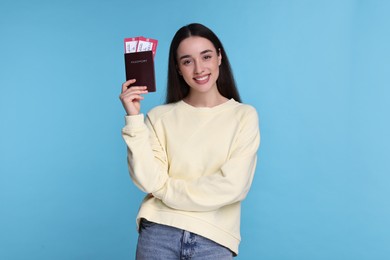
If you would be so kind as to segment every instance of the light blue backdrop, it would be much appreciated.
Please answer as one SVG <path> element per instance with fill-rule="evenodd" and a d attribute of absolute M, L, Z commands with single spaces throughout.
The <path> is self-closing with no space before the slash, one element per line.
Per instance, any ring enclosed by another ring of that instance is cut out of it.
<path fill-rule="evenodd" d="M 203 22 L 219 35 L 229 55 L 243 99 L 257 108 L 260 115 L 262 136 L 258 167 L 252 188 L 243 206 L 241 251 L 237 259 L 318 260 L 341 259 L 387 259 L 390 255 L 390 168 L 389 164 L 390 30 L 390 1 L 368 0 L 286 1 L 221 1 L 123 1 L 51 1 L 1 0 L 0 8 L 0 260 L 133 259 L 137 237 L 134 220 L 142 196 L 129 179 L 126 163 L 126 149 L 121 137 L 124 112 L 118 98 L 124 77 L 123 38 L 140 35 L 159 39 L 156 61 L 157 93 L 149 95 L 143 106 L 145 111 L 163 102 L 165 93 L 168 47 L 174 32 L 183 25 L 192 22 Z"/>

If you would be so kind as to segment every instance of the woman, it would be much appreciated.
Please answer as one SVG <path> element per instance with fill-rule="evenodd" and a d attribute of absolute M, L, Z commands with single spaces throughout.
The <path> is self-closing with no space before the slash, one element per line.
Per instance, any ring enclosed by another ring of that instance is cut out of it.
<path fill-rule="evenodd" d="M 148 194 L 142 203 L 137 218 L 139 233 L 136 259 L 230 259 L 237 254 L 240 240 L 240 205 L 250 188 L 255 168 L 260 137 L 256 110 L 251 106 L 242 104 L 232 75 L 228 59 L 221 42 L 211 30 L 200 24 L 190 24 L 179 29 L 173 38 L 170 48 L 168 70 L 167 104 L 152 109 L 145 118 L 140 111 L 140 104 L 147 92 L 145 86 L 134 86 L 136 79 L 130 80 L 122 85 L 121 101 L 127 113 L 125 126 L 121 132 L 128 148 L 128 161 L 131 178 L 140 189 Z"/>

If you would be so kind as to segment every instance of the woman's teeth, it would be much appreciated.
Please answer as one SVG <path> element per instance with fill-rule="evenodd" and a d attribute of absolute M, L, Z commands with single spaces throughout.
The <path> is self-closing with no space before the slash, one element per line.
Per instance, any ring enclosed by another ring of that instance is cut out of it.
<path fill-rule="evenodd" d="M 194 78 L 196 81 L 203 81 L 208 79 L 209 75 L 206 75 L 206 76 Z"/>

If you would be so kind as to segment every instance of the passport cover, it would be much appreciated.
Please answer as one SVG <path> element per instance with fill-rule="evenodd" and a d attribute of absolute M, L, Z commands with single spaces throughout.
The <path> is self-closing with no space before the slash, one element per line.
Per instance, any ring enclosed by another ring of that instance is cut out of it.
<path fill-rule="evenodd" d="M 155 76 L 153 56 L 153 51 L 145 51 L 141 52 L 128 53 L 124 54 L 125 62 L 126 80 L 136 79 L 135 86 L 146 86 L 149 93 L 150 92 L 156 92 Z"/>

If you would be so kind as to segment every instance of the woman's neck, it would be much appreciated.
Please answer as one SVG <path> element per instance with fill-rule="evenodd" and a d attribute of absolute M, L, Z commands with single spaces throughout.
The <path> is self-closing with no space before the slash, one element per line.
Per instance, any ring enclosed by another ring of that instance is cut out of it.
<path fill-rule="evenodd" d="M 188 96 L 183 99 L 183 101 L 192 106 L 197 107 L 213 107 L 219 105 L 229 100 L 218 92 L 212 93 L 192 93 L 190 92 Z"/>

